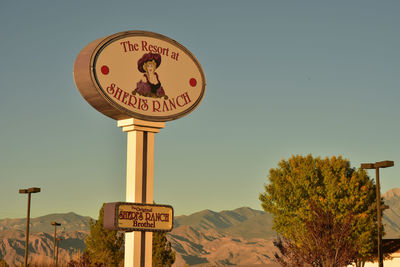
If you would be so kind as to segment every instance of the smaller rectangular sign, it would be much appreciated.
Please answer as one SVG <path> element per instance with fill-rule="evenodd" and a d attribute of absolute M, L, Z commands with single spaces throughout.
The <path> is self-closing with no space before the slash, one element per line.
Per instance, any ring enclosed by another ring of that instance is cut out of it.
<path fill-rule="evenodd" d="M 116 202 L 112 203 L 106 203 L 104 209 L 104 229 L 115 230 L 128 232 L 135 231 L 157 231 L 164 232 L 171 231 L 173 227 L 173 210 L 172 206 L 166 205 L 161 205 L 121 202 Z"/>

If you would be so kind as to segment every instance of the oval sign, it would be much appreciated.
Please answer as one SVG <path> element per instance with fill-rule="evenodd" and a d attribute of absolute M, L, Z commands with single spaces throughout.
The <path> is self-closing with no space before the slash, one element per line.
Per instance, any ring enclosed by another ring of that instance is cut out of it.
<path fill-rule="evenodd" d="M 200 103 L 205 93 L 206 82 L 204 73 L 198 61 L 184 46 L 165 36 L 151 32 L 139 31 L 129 31 L 116 34 L 94 41 L 86 46 L 79 54 L 74 65 L 74 79 L 77 87 L 86 101 L 99 111 L 116 120 L 131 118 L 136 118 L 151 121 L 167 121 L 179 118 L 194 110 Z"/>

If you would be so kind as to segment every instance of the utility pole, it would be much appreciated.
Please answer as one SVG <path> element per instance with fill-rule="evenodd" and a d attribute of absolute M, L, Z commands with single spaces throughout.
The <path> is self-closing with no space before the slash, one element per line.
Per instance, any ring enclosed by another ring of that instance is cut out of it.
<path fill-rule="evenodd" d="M 56 242 L 57 244 L 56 235 L 56 228 L 57 226 L 61 226 L 61 223 L 58 223 L 54 221 L 55 222 L 51 222 L 51 225 L 55 226 L 54 227 L 54 246 L 53 253 L 54 265 L 57 266 L 56 259 Z"/>
<path fill-rule="evenodd" d="M 56 253 L 57 251 L 56 256 L 55 267 L 57 267 L 58 263 L 59 248 L 59 242 L 64 239 L 60 238 L 56 238 L 57 245 L 56 248 L 57 246 Z"/>
<path fill-rule="evenodd" d="M 42 189 L 34 187 L 33 188 L 23 189 L 19 189 L 19 193 L 24 194 L 28 194 L 28 200 L 27 215 L 26 234 L 25 249 L 25 253 L 24 266 L 27 267 L 28 267 L 27 260 L 28 262 L 28 252 L 29 234 L 30 215 L 30 207 L 31 197 L 31 193 L 38 193 Z"/>

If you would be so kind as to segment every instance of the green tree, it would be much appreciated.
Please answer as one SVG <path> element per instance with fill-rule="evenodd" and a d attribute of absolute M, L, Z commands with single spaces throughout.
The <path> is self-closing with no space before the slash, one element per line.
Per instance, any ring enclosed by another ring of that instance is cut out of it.
<path fill-rule="evenodd" d="M 167 237 L 166 233 L 160 232 L 154 232 L 153 235 L 153 241 L 152 262 L 152 266 L 155 267 L 170 267 L 175 261 L 175 253 L 176 252 L 172 251 L 171 244 L 167 239 Z"/>
<path fill-rule="evenodd" d="M 354 240 L 350 238 L 352 230 L 355 220 L 353 215 L 349 213 L 346 219 L 340 222 L 335 222 L 335 215 L 330 211 L 326 211 L 311 201 L 311 211 L 312 217 L 304 222 L 305 226 L 306 235 L 300 236 L 301 240 L 301 247 L 290 240 L 285 238 L 276 240 L 273 244 L 280 250 L 280 255 L 276 252 L 274 256 L 277 262 L 286 267 L 302 266 L 306 265 L 317 266 L 347 266 L 351 264 L 357 256 L 358 250 L 358 246 Z"/>
<path fill-rule="evenodd" d="M 305 241 L 310 239 L 310 228 L 316 228 L 321 227 L 316 219 L 316 212 L 331 216 L 331 222 L 327 227 L 340 229 L 346 225 L 352 225 L 344 238 L 348 243 L 357 248 L 357 253 L 351 261 L 359 264 L 363 261 L 370 260 L 374 257 L 372 253 L 376 243 L 377 227 L 376 223 L 375 186 L 364 170 L 351 168 L 348 160 L 336 157 L 322 159 L 318 157 L 314 158 L 310 155 L 307 156 L 294 156 L 287 161 L 283 160 L 278 164 L 278 168 L 271 169 L 269 173 L 269 184 L 265 185 L 265 192 L 261 194 L 259 198 L 265 211 L 274 215 L 274 229 L 293 245 L 305 253 L 312 253 L 320 255 L 320 263 L 313 266 L 342 266 L 335 263 L 333 259 L 327 257 L 332 254 L 332 250 L 338 250 L 337 242 L 332 241 L 324 241 L 327 245 L 321 253 L 321 242 L 310 243 Z M 333 239 L 337 238 L 334 231 L 326 231 L 323 238 Z M 334 262 L 334 265 L 328 265 L 328 262 Z M 321 229 L 320 233 L 325 232 Z"/>
<path fill-rule="evenodd" d="M 84 251 L 79 257 L 75 259 L 71 259 L 67 264 L 67 267 L 89 267 L 91 266 L 90 259 L 88 255 L 87 251 Z"/>
<path fill-rule="evenodd" d="M 116 267 L 123 264 L 124 256 L 123 246 L 124 242 L 124 235 L 113 230 L 108 230 L 104 229 L 103 225 L 104 217 L 104 203 L 100 210 L 98 220 L 96 221 L 90 220 L 90 235 L 85 239 L 86 248 L 85 252 L 86 252 L 92 266 L 114 266 Z"/>

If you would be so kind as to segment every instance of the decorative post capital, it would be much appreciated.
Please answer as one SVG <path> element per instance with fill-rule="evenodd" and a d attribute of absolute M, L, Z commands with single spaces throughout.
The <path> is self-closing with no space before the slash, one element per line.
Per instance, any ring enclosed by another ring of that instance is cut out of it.
<path fill-rule="evenodd" d="M 157 133 L 163 128 L 165 127 L 165 122 L 155 122 L 142 120 L 134 118 L 129 118 L 131 119 L 126 119 L 120 120 L 119 119 L 117 123 L 118 127 L 121 127 L 123 132 L 138 131 L 143 131 Z"/>

